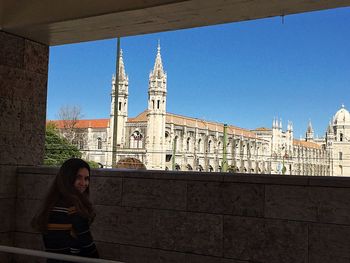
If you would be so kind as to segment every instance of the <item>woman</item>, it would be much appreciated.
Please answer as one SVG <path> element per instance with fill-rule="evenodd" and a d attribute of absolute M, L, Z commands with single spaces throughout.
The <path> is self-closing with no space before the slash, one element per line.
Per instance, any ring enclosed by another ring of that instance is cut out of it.
<path fill-rule="evenodd" d="M 83 160 L 77 158 L 73 158 L 64 162 L 59 171 L 41 209 L 38 214 L 33 220 L 33 226 L 43 234 L 43 238 L 46 251 L 50 252 L 97 258 L 99 257 L 97 250 L 92 238 L 89 227 L 95 216 L 92 206 L 89 199 L 90 166 Z M 62 261 L 53 260 L 48 259 L 48 263 L 57 263 Z"/>

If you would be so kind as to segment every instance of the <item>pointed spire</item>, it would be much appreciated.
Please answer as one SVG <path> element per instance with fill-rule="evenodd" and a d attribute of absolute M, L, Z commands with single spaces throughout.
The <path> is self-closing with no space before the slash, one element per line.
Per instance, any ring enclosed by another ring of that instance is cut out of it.
<path fill-rule="evenodd" d="M 333 134 L 332 124 L 330 120 L 329 123 L 327 130 L 327 134 Z"/>
<path fill-rule="evenodd" d="M 123 60 L 123 51 L 121 48 L 120 52 L 119 63 L 119 81 L 122 81 L 127 80 L 127 76 L 125 72 L 125 68 Z"/>
<path fill-rule="evenodd" d="M 282 119 L 280 119 L 279 129 L 282 129 Z"/>
<path fill-rule="evenodd" d="M 309 119 L 307 131 L 309 133 L 313 133 L 314 132 L 312 126 L 311 120 Z"/>
<path fill-rule="evenodd" d="M 274 117 L 273 126 L 273 128 L 278 129 L 279 128 L 278 121 L 278 117 Z"/>
<path fill-rule="evenodd" d="M 150 77 L 161 78 L 163 78 L 165 75 L 165 71 L 164 73 L 162 62 L 161 55 L 160 50 L 161 52 L 160 41 L 159 39 L 158 42 L 157 53 L 155 62 L 154 67 L 152 72 L 151 70 Z"/>

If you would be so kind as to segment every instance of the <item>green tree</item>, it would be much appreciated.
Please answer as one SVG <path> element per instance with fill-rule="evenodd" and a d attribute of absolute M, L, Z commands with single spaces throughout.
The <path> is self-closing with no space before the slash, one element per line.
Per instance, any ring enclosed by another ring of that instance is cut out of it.
<path fill-rule="evenodd" d="M 53 123 L 49 123 L 46 127 L 45 145 L 45 149 L 44 164 L 51 166 L 59 166 L 66 160 L 73 157 L 81 158 L 82 154 L 75 145 L 71 144 L 68 140 L 60 136 L 59 132 Z"/>
<path fill-rule="evenodd" d="M 89 163 L 90 168 L 100 168 L 100 167 L 99 163 L 92 161 L 87 161 L 88 165 Z"/>

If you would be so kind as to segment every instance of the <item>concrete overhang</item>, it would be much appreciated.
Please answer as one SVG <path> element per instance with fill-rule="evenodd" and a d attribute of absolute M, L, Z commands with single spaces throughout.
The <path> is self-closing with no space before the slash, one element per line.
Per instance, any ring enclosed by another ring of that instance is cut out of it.
<path fill-rule="evenodd" d="M 189 28 L 270 17 L 327 9 L 350 6 L 350 0 L 98 0 L 25 0 L 21 1 L 7 0 L 0 0 L 0 30 L 27 38 L 48 45 L 58 45 L 93 40 L 112 38 L 119 36 L 127 36 Z"/>

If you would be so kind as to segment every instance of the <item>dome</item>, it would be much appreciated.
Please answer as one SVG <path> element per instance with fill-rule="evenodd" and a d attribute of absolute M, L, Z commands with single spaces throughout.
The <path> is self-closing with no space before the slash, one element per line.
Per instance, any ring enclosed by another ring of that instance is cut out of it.
<path fill-rule="evenodd" d="M 336 125 L 343 125 L 350 124 L 350 114 L 348 110 L 346 109 L 345 108 L 343 104 L 341 108 L 341 109 L 338 110 L 333 119 L 333 124 Z"/>

